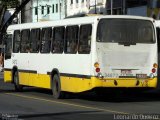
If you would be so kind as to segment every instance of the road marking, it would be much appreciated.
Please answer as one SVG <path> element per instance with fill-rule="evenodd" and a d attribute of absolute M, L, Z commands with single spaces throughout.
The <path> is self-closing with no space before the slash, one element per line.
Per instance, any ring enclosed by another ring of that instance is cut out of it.
<path fill-rule="evenodd" d="M 12 93 L 5 93 L 5 94 L 19 97 L 30 99 L 38 100 L 48 102 L 60 104 L 71 106 L 83 108 L 92 109 L 101 111 L 113 113 L 120 114 L 128 114 L 130 113 L 116 111 L 107 109 L 100 108 L 87 106 L 75 104 L 64 102 L 63 102 L 52 100 L 45 99 L 36 97 L 23 95 Z"/>

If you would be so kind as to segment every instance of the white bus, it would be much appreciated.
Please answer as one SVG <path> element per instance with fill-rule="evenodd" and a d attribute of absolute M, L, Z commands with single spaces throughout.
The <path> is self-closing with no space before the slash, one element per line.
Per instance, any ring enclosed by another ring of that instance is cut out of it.
<path fill-rule="evenodd" d="M 4 64 L 4 81 L 14 83 L 16 90 L 21 90 L 25 86 L 31 86 L 43 88 L 52 89 L 54 98 L 62 98 L 66 91 L 76 93 L 101 88 L 155 88 L 157 84 L 157 42 L 155 24 L 153 19 L 143 17 L 131 16 L 118 16 L 120 15 L 112 16 L 108 15 L 106 16 L 97 16 L 74 18 L 67 19 L 56 21 L 51 21 L 34 23 L 30 23 L 14 25 L 9 26 L 7 30 L 8 38 L 6 44 L 7 49 Z"/>

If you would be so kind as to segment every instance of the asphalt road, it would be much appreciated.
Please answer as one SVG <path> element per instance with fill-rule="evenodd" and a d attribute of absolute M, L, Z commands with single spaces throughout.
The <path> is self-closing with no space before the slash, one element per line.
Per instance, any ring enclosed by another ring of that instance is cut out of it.
<path fill-rule="evenodd" d="M 13 85 L 8 83 L 4 83 L 2 73 L 0 75 L 0 119 L 5 120 L 40 120 L 38 119 L 47 120 L 102 120 L 135 119 L 141 119 L 145 118 L 145 120 L 160 119 L 160 92 L 156 91 L 152 91 L 141 93 L 131 93 L 129 94 L 119 93 L 117 97 L 109 94 L 104 96 L 97 96 L 91 92 L 88 93 L 74 94 L 68 99 L 57 100 L 53 98 L 50 90 L 43 89 L 37 88 L 25 88 L 23 92 L 15 92 Z"/>

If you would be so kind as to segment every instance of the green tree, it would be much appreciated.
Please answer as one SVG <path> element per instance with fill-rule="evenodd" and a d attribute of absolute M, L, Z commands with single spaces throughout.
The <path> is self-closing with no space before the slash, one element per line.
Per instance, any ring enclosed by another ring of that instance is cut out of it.
<path fill-rule="evenodd" d="M 19 1 L 17 0 L 0 0 L 1 4 L 5 5 L 7 8 L 15 8 L 18 4 L 19 6 Z"/>

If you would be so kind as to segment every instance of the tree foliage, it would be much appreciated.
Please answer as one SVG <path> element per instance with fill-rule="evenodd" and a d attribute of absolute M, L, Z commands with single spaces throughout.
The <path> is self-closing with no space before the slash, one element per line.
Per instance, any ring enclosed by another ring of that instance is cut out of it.
<path fill-rule="evenodd" d="M 19 1 L 17 0 L 0 0 L 1 4 L 5 5 L 7 8 L 15 8 L 18 4 L 19 6 Z"/>

